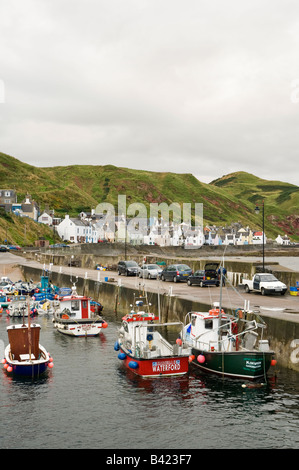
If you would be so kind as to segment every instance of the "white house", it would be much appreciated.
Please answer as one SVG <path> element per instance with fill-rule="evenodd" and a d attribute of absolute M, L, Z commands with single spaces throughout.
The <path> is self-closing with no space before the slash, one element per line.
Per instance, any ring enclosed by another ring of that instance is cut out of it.
<path fill-rule="evenodd" d="M 68 241 L 75 243 L 97 243 L 97 233 L 96 231 L 90 222 L 80 219 L 74 218 L 70 218 L 69 215 L 65 215 L 65 219 L 57 226 L 57 232 L 63 240 Z"/>
<path fill-rule="evenodd" d="M 50 226 L 54 225 L 53 224 L 53 218 L 48 212 L 44 211 L 38 218 L 38 222 Z"/>
<path fill-rule="evenodd" d="M 261 231 L 256 231 L 258 232 L 254 232 L 252 239 L 252 244 L 263 244 L 263 232 Z M 266 234 L 264 234 L 264 242 L 266 245 Z"/>
<path fill-rule="evenodd" d="M 284 245 L 288 245 L 290 244 L 290 240 L 288 236 L 285 234 L 282 238 L 279 234 L 278 236 L 275 240 L 277 244 Z"/>

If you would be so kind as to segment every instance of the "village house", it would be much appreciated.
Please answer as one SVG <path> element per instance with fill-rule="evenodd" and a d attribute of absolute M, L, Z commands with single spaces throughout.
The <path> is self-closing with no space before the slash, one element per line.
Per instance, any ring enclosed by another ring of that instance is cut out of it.
<path fill-rule="evenodd" d="M 290 241 L 289 237 L 285 234 L 283 237 L 280 235 L 279 234 L 275 240 L 277 244 L 282 245 L 290 245 Z"/>
<path fill-rule="evenodd" d="M 83 219 L 75 218 L 70 218 L 69 215 L 65 215 L 65 219 L 61 221 L 57 228 L 57 232 L 60 237 L 65 241 L 69 241 L 73 243 L 97 243 L 97 234 L 90 222 Z"/>
<path fill-rule="evenodd" d="M 38 220 L 39 211 L 39 207 L 37 203 L 33 200 L 29 194 L 28 193 L 23 201 L 22 200 L 21 207 L 21 214 L 22 216 L 26 216 L 36 221 Z"/>
<path fill-rule="evenodd" d="M 16 203 L 17 203 L 17 194 L 15 190 L 9 189 L 1 189 L 0 192 L 0 206 L 4 208 L 6 212 L 11 212 L 12 210 L 12 205 Z"/>

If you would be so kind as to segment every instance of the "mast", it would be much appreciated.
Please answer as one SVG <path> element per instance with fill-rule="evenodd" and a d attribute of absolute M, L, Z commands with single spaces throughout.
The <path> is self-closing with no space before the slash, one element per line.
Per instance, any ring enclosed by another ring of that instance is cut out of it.
<path fill-rule="evenodd" d="M 29 354 L 29 360 L 31 361 L 32 344 L 31 337 L 31 333 L 30 316 L 30 309 L 29 298 L 27 299 L 28 309 L 28 336 Z"/>

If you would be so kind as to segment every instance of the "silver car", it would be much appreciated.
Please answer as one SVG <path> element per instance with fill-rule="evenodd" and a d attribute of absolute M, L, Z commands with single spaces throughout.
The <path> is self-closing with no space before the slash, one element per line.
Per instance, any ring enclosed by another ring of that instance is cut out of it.
<path fill-rule="evenodd" d="M 153 279 L 157 279 L 162 271 L 162 270 L 158 265 L 154 264 L 143 264 L 139 269 L 139 277 L 144 278 Z"/>

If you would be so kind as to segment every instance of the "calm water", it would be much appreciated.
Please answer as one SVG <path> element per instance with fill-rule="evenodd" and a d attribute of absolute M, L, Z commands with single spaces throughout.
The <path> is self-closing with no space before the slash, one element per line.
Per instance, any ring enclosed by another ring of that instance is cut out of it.
<path fill-rule="evenodd" d="M 16 379 L 7 376 L 2 368 L 0 372 L 0 449 L 24 448 L 63 449 L 202 449 L 299 448 L 299 374 L 288 370 L 277 369 L 276 381 L 273 376 L 267 385 L 260 388 L 242 388 L 242 382 L 199 375 L 193 372 L 182 378 L 143 379 L 123 370 L 113 348 L 121 316 L 116 317 L 105 309 L 105 316 L 110 326 L 97 338 L 70 338 L 59 333 L 53 329 L 51 318 L 39 316 L 38 321 L 41 325 L 41 343 L 54 357 L 54 368 L 44 377 L 33 381 Z M 7 344 L 6 325 L 20 321 L 10 319 L 3 315 L 0 319 L 0 340 Z"/>

